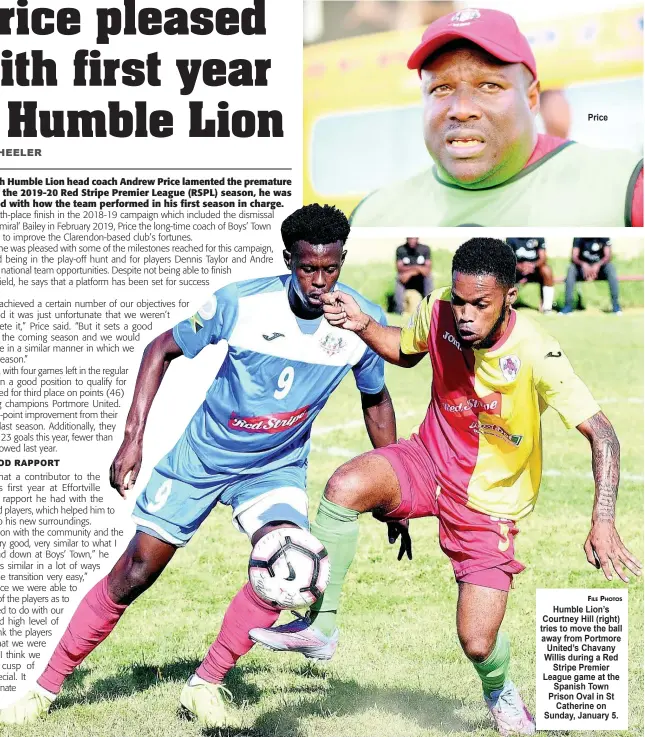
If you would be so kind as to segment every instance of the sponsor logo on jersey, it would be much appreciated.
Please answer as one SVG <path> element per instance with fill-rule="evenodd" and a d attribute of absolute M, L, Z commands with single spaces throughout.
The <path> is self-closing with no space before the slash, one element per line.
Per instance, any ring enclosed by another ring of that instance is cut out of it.
<path fill-rule="evenodd" d="M 340 336 L 335 336 L 332 334 L 327 334 L 324 338 L 320 340 L 319 344 L 323 350 L 328 356 L 332 356 L 341 352 L 347 345 L 346 341 Z"/>
<path fill-rule="evenodd" d="M 523 439 L 523 435 L 509 433 L 500 426 L 492 423 L 483 423 L 478 421 L 470 423 L 469 429 L 479 434 L 488 435 L 499 438 L 511 444 L 516 447 L 520 445 Z"/>
<path fill-rule="evenodd" d="M 523 245 L 522 247 L 517 248 L 515 252 L 516 257 L 518 260 L 523 259 L 527 259 L 533 257 L 534 253 L 533 251 L 526 249 Z"/>
<path fill-rule="evenodd" d="M 556 353 L 549 351 L 545 356 L 545 358 L 558 358 L 562 356 L 562 352 L 560 350 Z"/>
<path fill-rule="evenodd" d="M 441 406 L 445 413 L 456 415 L 475 414 L 485 413 L 496 415 L 501 415 L 501 393 L 493 393 L 485 397 L 464 397 L 452 402 L 441 400 Z"/>
<path fill-rule="evenodd" d="M 263 416 L 251 417 L 242 417 L 232 412 L 228 422 L 229 429 L 251 433 L 276 433 L 285 431 L 303 423 L 308 417 L 309 405 L 290 412 L 281 412 Z"/>
<path fill-rule="evenodd" d="M 520 359 L 515 355 L 508 355 L 500 358 L 499 362 L 501 371 L 505 379 L 510 382 L 514 381 L 519 371 L 521 364 Z"/>
<path fill-rule="evenodd" d="M 449 331 L 444 331 L 442 338 L 446 340 L 453 345 L 459 350 L 461 351 L 461 345 L 459 340 L 453 335 Z"/>
<path fill-rule="evenodd" d="M 268 341 L 272 341 L 276 339 L 281 337 L 285 337 L 285 335 L 281 333 L 277 332 L 273 332 L 271 335 L 265 334 L 263 334 L 263 338 Z"/>
<path fill-rule="evenodd" d="M 518 260 L 531 260 L 529 261 L 537 260 L 537 252 L 536 248 L 528 248 L 524 246 L 520 246 L 516 251 L 516 256 Z"/>

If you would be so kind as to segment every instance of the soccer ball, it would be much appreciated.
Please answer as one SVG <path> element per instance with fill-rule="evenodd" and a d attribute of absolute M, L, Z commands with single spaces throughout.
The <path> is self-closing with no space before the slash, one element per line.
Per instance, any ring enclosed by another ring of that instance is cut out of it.
<path fill-rule="evenodd" d="M 319 540 L 306 530 L 292 527 L 277 529 L 263 536 L 254 546 L 249 563 L 249 580 L 256 594 L 264 601 L 278 608 L 283 609 L 308 607 L 316 601 L 324 591 L 328 583 L 330 571 L 330 563 L 326 549 Z"/>

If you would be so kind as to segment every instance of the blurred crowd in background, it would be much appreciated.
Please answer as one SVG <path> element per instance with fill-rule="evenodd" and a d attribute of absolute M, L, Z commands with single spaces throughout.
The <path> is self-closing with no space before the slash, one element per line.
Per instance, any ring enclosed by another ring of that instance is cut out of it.
<path fill-rule="evenodd" d="M 573 238 L 570 261 L 565 275 L 555 276 L 548 259 L 546 239 L 541 237 L 506 238 L 507 244 L 514 250 L 517 260 L 516 283 L 520 286 L 530 283 L 538 283 L 540 290 L 540 313 L 549 314 L 554 310 L 554 286 L 556 281 L 565 281 L 565 295 L 564 306 L 558 312 L 562 315 L 570 315 L 576 307 L 584 308 L 583 296 L 578 288 L 578 282 L 606 281 L 608 286 L 612 313 L 616 315 L 622 314 L 619 296 L 619 276 L 613 258 L 611 238 Z M 399 314 L 412 314 L 422 299 L 430 294 L 434 288 L 432 272 L 432 256 L 430 246 L 420 242 L 419 237 L 408 237 L 405 242 L 397 247 L 395 257 L 396 272 L 393 295 L 393 310 Z"/>

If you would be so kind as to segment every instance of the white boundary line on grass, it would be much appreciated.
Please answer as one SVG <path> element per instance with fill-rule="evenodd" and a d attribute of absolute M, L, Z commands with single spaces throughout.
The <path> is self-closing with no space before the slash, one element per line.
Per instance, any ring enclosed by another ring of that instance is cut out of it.
<path fill-rule="evenodd" d="M 341 458 L 350 459 L 355 457 L 360 454 L 358 451 L 353 451 L 343 448 L 335 446 L 330 446 L 322 447 L 316 446 L 311 449 L 324 452 L 328 455 Z M 590 472 L 564 471 L 556 469 L 547 469 L 543 471 L 543 476 L 550 477 L 569 477 L 592 480 L 594 475 Z M 643 482 L 645 477 L 640 474 L 634 474 L 625 472 L 621 472 L 621 478 L 626 481 Z"/>
<path fill-rule="evenodd" d="M 319 427 L 315 426 L 312 428 L 311 437 L 318 437 L 333 433 L 342 430 L 365 426 L 363 420 L 356 420 L 341 424 L 324 427 Z M 406 418 L 415 416 L 419 416 L 421 421 L 423 418 L 427 408 L 425 407 L 418 411 L 410 411 L 397 414 L 398 418 Z"/>
<path fill-rule="evenodd" d="M 556 477 L 562 477 L 571 476 L 575 478 L 583 478 L 592 480 L 594 475 L 590 472 L 562 471 L 555 469 L 547 469 L 543 471 L 543 476 Z M 622 480 L 638 482 L 643 482 L 645 477 L 640 474 L 634 474 L 626 472 L 621 472 L 620 476 Z"/>
<path fill-rule="evenodd" d="M 311 437 L 320 437 L 345 429 L 350 429 L 364 426 L 364 420 L 355 420 L 346 423 L 324 427 L 314 426 L 311 433 Z M 633 397 L 616 397 L 604 398 L 597 400 L 599 404 L 614 404 L 624 402 L 630 404 L 643 404 L 643 397 L 631 396 Z M 409 411 L 397 414 L 399 419 L 417 416 L 422 420 L 426 407 L 418 411 Z"/>

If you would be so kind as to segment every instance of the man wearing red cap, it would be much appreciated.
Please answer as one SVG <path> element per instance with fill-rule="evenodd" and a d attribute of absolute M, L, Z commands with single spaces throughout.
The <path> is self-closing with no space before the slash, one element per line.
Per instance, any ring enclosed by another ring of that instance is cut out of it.
<path fill-rule="evenodd" d="M 354 226 L 458 226 L 463 225 L 506 226 L 643 226 L 643 169 L 638 154 L 628 151 L 595 149 L 558 137 L 538 134 L 536 126 L 540 91 L 535 59 L 528 42 L 511 16 L 496 10 L 471 8 L 439 18 L 426 29 L 421 41 L 408 60 L 408 67 L 419 72 L 424 105 L 423 124 L 425 145 L 436 165 L 409 179 L 372 193 L 357 206 L 350 220 Z"/>

